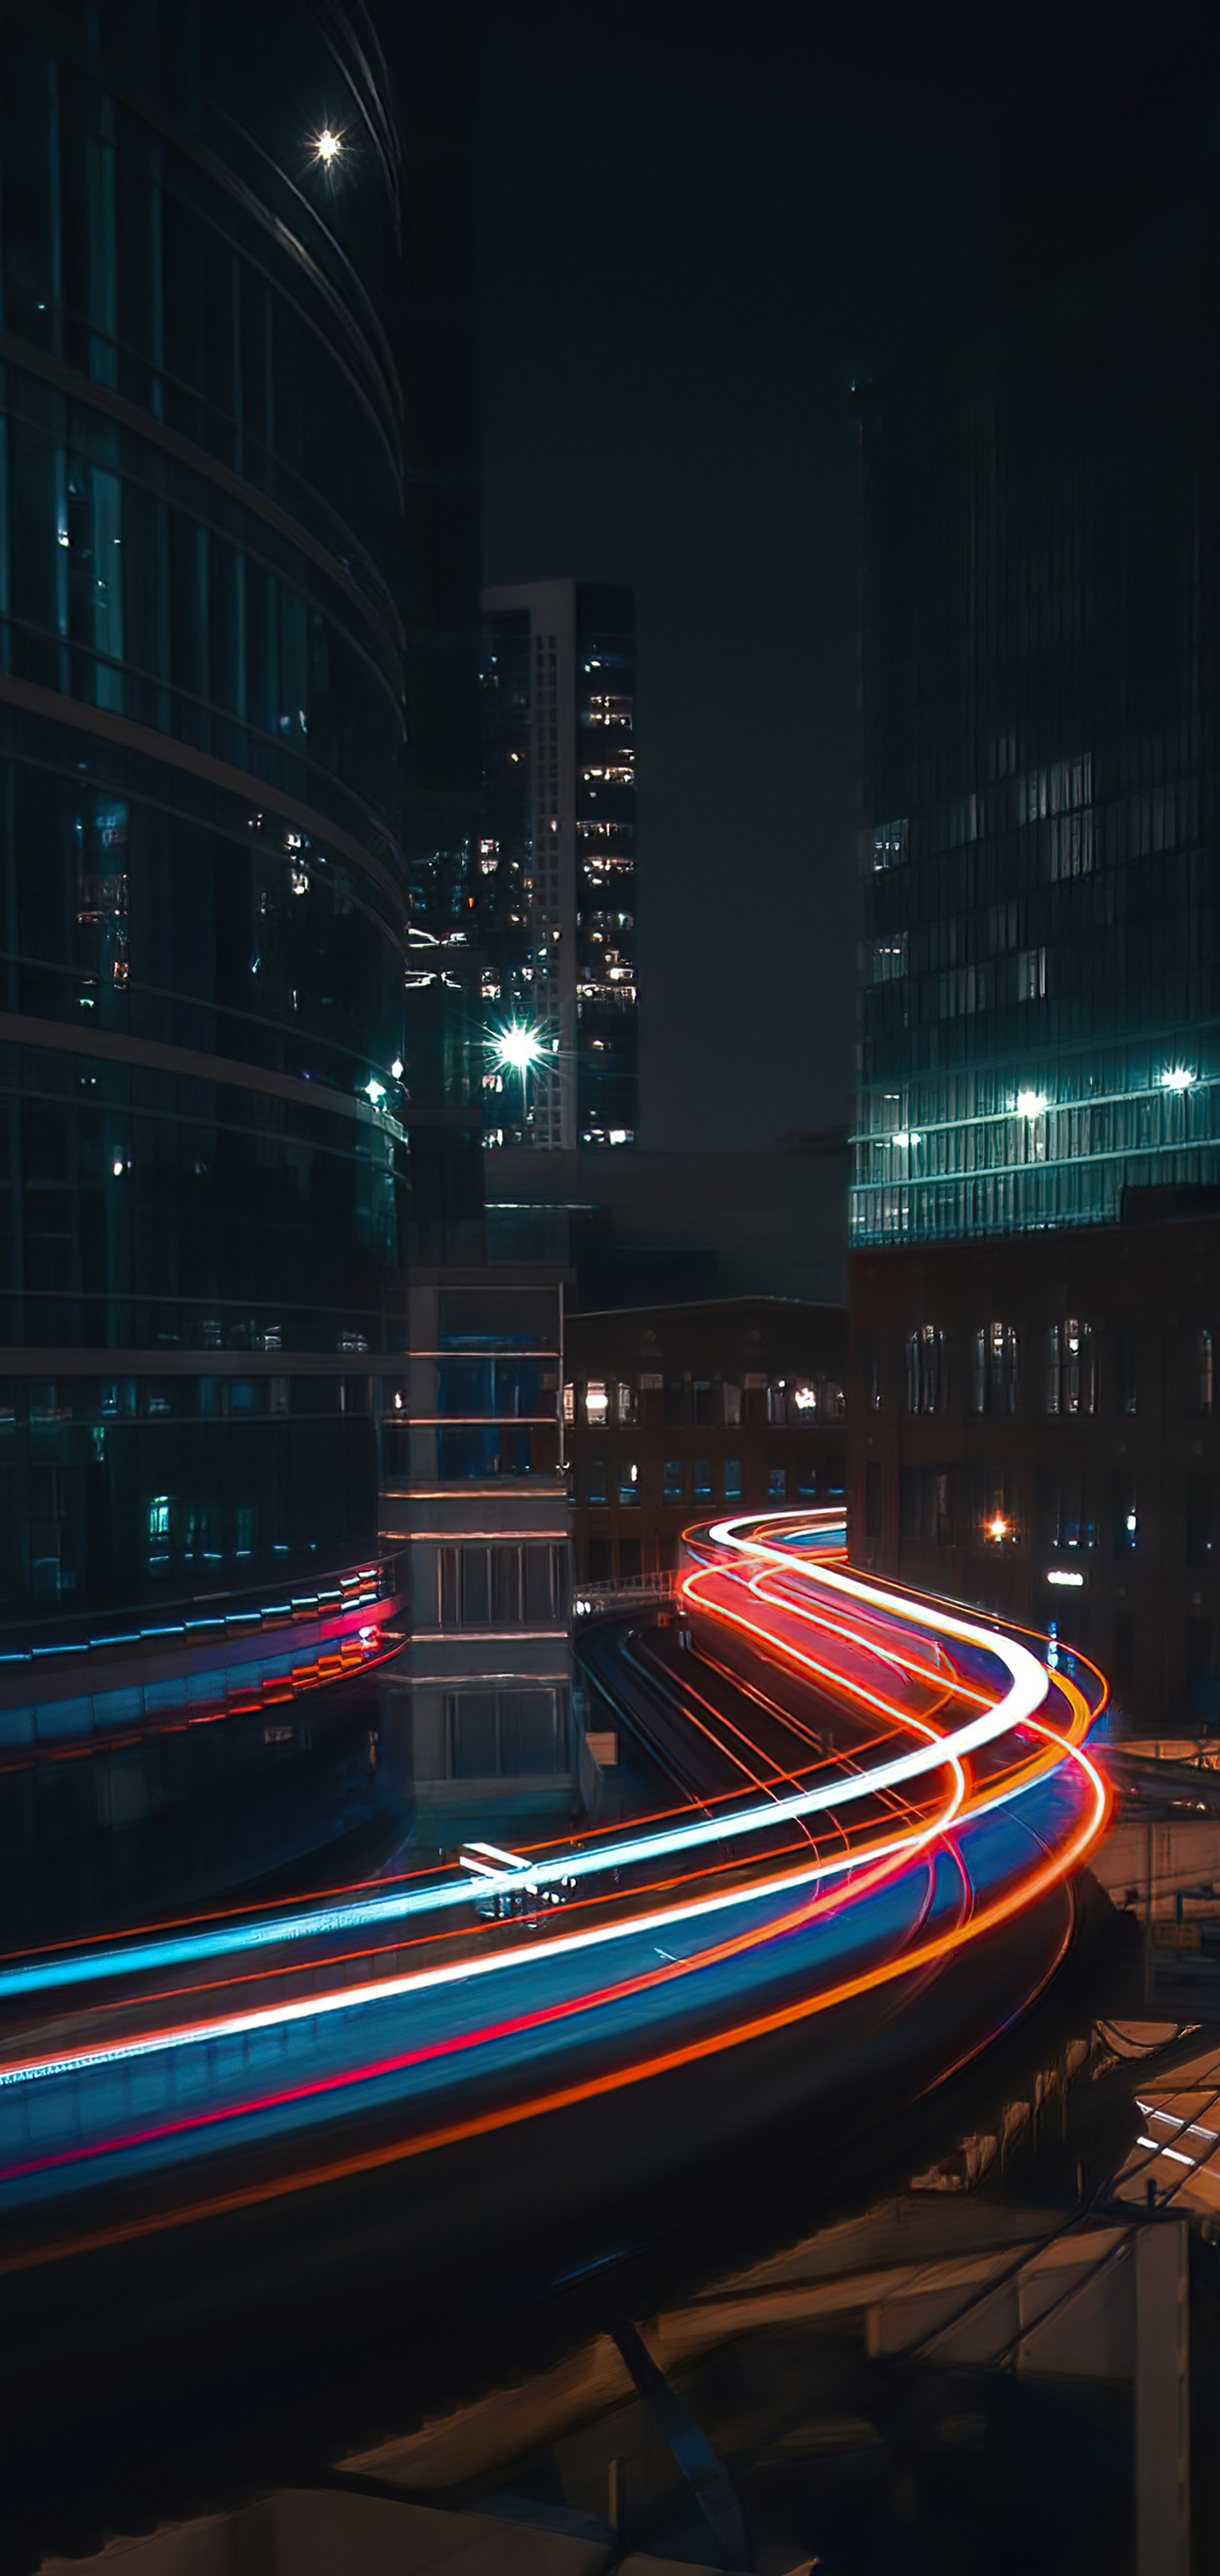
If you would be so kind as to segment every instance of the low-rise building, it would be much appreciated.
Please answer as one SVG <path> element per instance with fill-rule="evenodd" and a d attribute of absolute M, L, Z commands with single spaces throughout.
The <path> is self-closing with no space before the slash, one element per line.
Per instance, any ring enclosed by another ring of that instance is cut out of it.
<path fill-rule="evenodd" d="M 720 1513 L 795 1508 L 839 1500 L 845 1481 L 844 1384 L 848 1319 L 843 1307 L 767 1297 L 742 1297 L 571 1315 L 565 1334 L 563 1409 L 573 1484 L 577 1575 L 580 1581 L 629 1581 L 676 1565 L 682 1529 Z"/>
<path fill-rule="evenodd" d="M 1128 1190 L 1121 1225 L 862 1251 L 853 1255 L 849 1494 L 852 1560 L 900 1580 L 977 1603 L 1078 1646 L 1102 1666 L 1128 1713 L 1148 1729 L 1217 1720 L 1220 1710 L 1220 1440 L 1215 1360 L 1220 1343 L 1220 1210 L 1214 1190 Z"/>

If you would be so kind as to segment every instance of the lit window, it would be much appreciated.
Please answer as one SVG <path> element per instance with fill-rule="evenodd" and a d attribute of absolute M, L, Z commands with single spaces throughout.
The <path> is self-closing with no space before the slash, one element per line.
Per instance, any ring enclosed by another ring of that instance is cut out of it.
<path fill-rule="evenodd" d="M 638 1503 L 639 1497 L 639 1474 L 638 1465 L 633 1462 L 620 1462 L 619 1473 L 619 1505 L 628 1506 Z"/>
<path fill-rule="evenodd" d="M 1018 1359 L 1017 1338 L 1015 1327 L 1001 1323 L 993 1323 L 980 1328 L 975 1335 L 972 1393 L 973 1410 L 978 1413 L 1012 1414 L 1016 1412 Z"/>
<path fill-rule="evenodd" d="M 1060 1325 L 1053 1326 L 1049 1333 L 1046 1405 L 1047 1413 L 1073 1416 L 1093 1413 L 1096 1408 L 1096 1371 L 1091 1327 L 1075 1318 L 1069 1318 Z"/>
<path fill-rule="evenodd" d="M 906 977 L 908 962 L 908 943 L 906 931 L 875 940 L 870 945 L 870 980 L 875 984 Z"/>
<path fill-rule="evenodd" d="M 606 1383 L 601 1381 L 589 1381 L 586 1387 L 585 1398 L 586 1421 L 592 1425 L 600 1425 L 605 1423 L 608 1417 L 608 1396 Z"/>
<path fill-rule="evenodd" d="M 575 1419 L 575 1389 L 573 1383 L 566 1383 L 563 1388 L 562 1405 L 563 1419 L 565 1423 L 572 1424 Z"/>
<path fill-rule="evenodd" d="M 904 863 L 908 857 L 909 839 L 909 826 L 906 817 L 893 822 L 877 826 L 861 835 L 861 852 L 864 864 L 876 873 L 885 872 Z"/>
<path fill-rule="evenodd" d="M 620 1381 L 617 1390 L 617 1409 L 619 1423 L 633 1423 L 636 1417 L 636 1400 L 634 1387 L 629 1383 Z"/>

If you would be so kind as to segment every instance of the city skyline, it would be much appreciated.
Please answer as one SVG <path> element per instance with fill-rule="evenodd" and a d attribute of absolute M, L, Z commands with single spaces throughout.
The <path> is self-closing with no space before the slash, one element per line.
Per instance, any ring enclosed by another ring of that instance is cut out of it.
<path fill-rule="evenodd" d="M 879 2567 L 1202 2576 L 1220 2529 L 1210 2398 L 1220 2370 L 1220 1057 L 1215 685 L 1220 614 L 1220 65 L 1134 1 L 979 23 L 962 11 L 581 7 L 568 0 L 0 0 L 0 2576 L 312 2576 L 463 2567 L 472 2576 L 875 2576 Z"/>

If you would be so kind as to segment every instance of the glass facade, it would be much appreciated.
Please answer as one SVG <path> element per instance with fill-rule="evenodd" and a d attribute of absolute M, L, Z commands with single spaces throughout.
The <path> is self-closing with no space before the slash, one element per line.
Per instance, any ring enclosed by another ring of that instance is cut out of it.
<path fill-rule="evenodd" d="M 1132 1189 L 1220 1181 L 1220 958 L 1214 890 L 1216 717 L 1211 639 L 1220 575 L 1216 510 L 1218 241 L 1212 188 L 1160 178 L 1154 206 L 1126 187 L 1122 221 L 1048 281 L 1036 278 L 1003 314 L 865 392 L 859 403 L 865 511 L 863 927 L 854 1241 L 863 1245 L 1116 1221 Z"/>
<path fill-rule="evenodd" d="M 0 32 L 0 1620 L 59 1615 L 207 1584 L 216 1591 L 348 1563 L 376 1541 L 378 1476 L 377 1355 L 401 1342 L 406 1120 L 420 1039 L 405 1017 L 405 927 L 425 806 L 436 830 L 436 731 L 417 721 L 408 741 L 403 706 L 426 713 L 430 638 L 420 620 L 407 633 L 401 603 L 427 584 L 413 558 L 403 482 L 411 462 L 436 359 L 421 336 L 402 345 L 389 292 L 409 224 L 401 202 L 400 148 L 377 39 L 363 8 L 314 11 L 289 0 L 110 0 L 104 10 L 7 17 Z M 400 360 L 418 376 L 418 433 L 405 431 Z M 317 157 L 320 130 L 339 138 L 331 161 Z"/>

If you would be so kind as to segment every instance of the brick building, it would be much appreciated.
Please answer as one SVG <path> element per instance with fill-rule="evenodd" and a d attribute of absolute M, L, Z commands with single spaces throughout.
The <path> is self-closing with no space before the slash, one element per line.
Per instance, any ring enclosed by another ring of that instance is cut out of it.
<path fill-rule="evenodd" d="M 1019 1235 L 992 1241 L 858 1251 L 852 1265 L 850 1504 L 853 1560 L 1044 1629 L 1057 1619 L 1062 1635 L 1099 1661 L 1130 1714 L 1155 1727 L 1216 1719 L 1218 1696 L 1218 1454 L 1215 1363 L 1220 1334 L 1220 1210 L 1199 1212 L 1196 1192 L 1129 1192 L 1125 1224 Z"/>
<path fill-rule="evenodd" d="M 578 1580 L 629 1580 L 676 1563 L 681 1530 L 718 1512 L 778 1509 L 839 1499 L 845 1478 L 844 1381 L 848 1321 L 844 1308 L 775 1298 L 744 1297 L 573 1315 L 566 1328 L 563 1405 L 574 1492 L 574 1532 Z"/>

